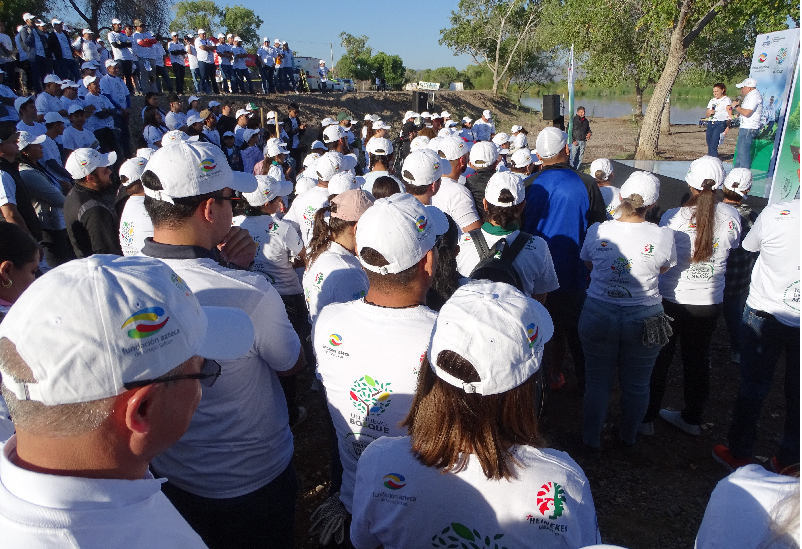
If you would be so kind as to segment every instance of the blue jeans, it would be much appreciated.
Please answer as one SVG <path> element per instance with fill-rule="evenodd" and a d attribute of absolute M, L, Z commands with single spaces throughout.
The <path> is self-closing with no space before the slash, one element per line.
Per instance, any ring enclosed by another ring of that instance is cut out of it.
<path fill-rule="evenodd" d="M 200 84 L 203 89 L 203 92 L 208 94 L 210 93 L 219 94 L 219 93 L 215 77 L 216 67 L 214 63 L 208 63 L 199 61 Z"/>
<path fill-rule="evenodd" d="M 748 294 L 748 288 L 740 294 L 729 294 L 725 293 L 722 305 L 722 313 L 726 325 L 730 343 L 730 350 L 732 355 L 740 355 L 742 343 L 742 319 L 744 308 Z"/>
<path fill-rule="evenodd" d="M 163 88 L 166 88 L 169 92 L 173 92 L 173 86 L 171 81 L 166 66 L 155 66 L 156 81 L 158 92 L 163 92 Z"/>
<path fill-rule="evenodd" d="M 719 144 L 721 134 L 723 133 L 727 126 L 727 121 L 717 121 L 713 122 L 708 122 L 706 130 L 706 140 L 708 151 L 707 156 L 718 157 L 718 153 L 717 151 Z"/>
<path fill-rule="evenodd" d="M 578 169 L 582 162 L 586 145 L 586 141 L 577 141 L 578 145 L 573 145 L 573 142 L 571 142 L 570 151 L 570 164 L 574 169 Z"/>
<path fill-rule="evenodd" d="M 79 68 L 76 61 L 73 59 L 55 59 L 55 71 L 58 76 L 63 79 L 70 79 L 77 83 L 81 78 Z"/>
<path fill-rule="evenodd" d="M 758 429 L 758 423 L 765 399 L 771 388 L 775 369 L 783 350 L 786 358 L 784 392 L 786 397 L 784 434 L 776 457 L 782 466 L 800 463 L 800 329 L 782 324 L 773 316 L 745 305 L 742 318 L 742 331 L 741 380 L 728 437 L 729 446 L 734 458 L 752 457 Z"/>
<path fill-rule="evenodd" d="M 202 93 L 200 86 L 200 76 L 199 67 L 194 69 L 190 69 L 190 73 L 192 78 L 196 93 Z"/>
<path fill-rule="evenodd" d="M 606 418 L 610 395 L 618 372 L 620 390 L 621 419 L 618 437 L 629 446 L 635 443 L 637 430 L 645 415 L 649 399 L 649 384 L 652 370 L 661 347 L 657 345 L 648 347 L 643 344 L 644 320 L 658 315 L 664 311 L 662 305 L 624 307 L 587 297 L 579 323 L 579 334 L 585 358 L 585 375 L 586 381 L 583 410 L 583 441 L 588 446 L 599 447 L 602 429 Z"/>
<path fill-rule="evenodd" d="M 221 86 L 223 92 L 235 92 L 235 84 L 232 65 L 227 65 L 221 64 L 220 67 L 222 75 L 222 79 Z"/>
<path fill-rule="evenodd" d="M 751 169 L 751 149 L 752 143 L 759 130 L 757 129 L 748 129 L 740 128 L 736 147 L 737 155 L 734 167 Z"/>
<path fill-rule="evenodd" d="M 292 68 L 285 67 L 281 67 L 278 74 L 279 86 L 280 91 L 289 92 L 291 88 L 294 92 L 296 89 L 295 83 L 293 77 Z"/>
<path fill-rule="evenodd" d="M 275 93 L 274 78 L 274 66 L 263 66 L 259 68 L 262 81 L 262 87 L 264 94 Z"/>
<path fill-rule="evenodd" d="M 235 69 L 235 75 L 240 81 L 241 92 L 253 94 L 254 92 L 253 86 L 250 77 L 250 72 L 247 68 L 245 69 Z M 247 83 L 247 89 L 245 88 Z"/>

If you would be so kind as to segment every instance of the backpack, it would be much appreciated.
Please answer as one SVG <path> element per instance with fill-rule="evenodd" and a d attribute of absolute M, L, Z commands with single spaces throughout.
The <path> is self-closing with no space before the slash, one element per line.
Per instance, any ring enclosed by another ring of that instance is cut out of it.
<path fill-rule="evenodd" d="M 469 232 L 478 253 L 480 260 L 468 277 L 474 280 L 487 280 L 506 283 L 511 285 L 523 292 L 523 285 L 519 274 L 513 266 L 513 262 L 533 235 L 521 231 L 510 245 L 505 238 L 501 239 L 490 249 L 480 227 Z"/>

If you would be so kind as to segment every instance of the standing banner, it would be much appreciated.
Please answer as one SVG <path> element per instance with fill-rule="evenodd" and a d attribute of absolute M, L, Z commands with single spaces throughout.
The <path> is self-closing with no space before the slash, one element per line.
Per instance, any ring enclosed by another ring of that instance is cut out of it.
<path fill-rule="evenodd" d="M 791 92 L 791 98 L 781 135 L 769 198 L 769 204 L 792 200 L 800 189 L 800 72 L 802 68 L 798 65 L 795 75 L 794 82 Z"/>
<path fill-rule="evenodd" d="M 757 88 L 762 97 L 762 110 L 760 130 L 753 142 L 751 154 L 751 167 L 755 181 L 753 188 L 756 195 L 769 196 L 771 176 L 775 164 L 783 127 L 788 106 L 788 102 L 799 50 L 799 28 L 757 35 L 749 76 L 757 81 Z"/>
<path fill-rule="evenodd" d="M 567 131 L 569 144 L 573 142 L 572 133 L 573 126 L 574 106 L 574 49 L 572 43 L 570 55 L 568 81 L 568 112 L 567 116 L 569 121 Z"/>

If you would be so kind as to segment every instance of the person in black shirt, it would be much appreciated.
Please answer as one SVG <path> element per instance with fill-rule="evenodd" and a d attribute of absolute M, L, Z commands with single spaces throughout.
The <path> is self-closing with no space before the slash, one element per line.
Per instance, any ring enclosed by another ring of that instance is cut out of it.
<path fill-rule="evenodd" d="M 29 232 L 37 242 L 42 240 L 42 232 L 40 222 L 32 204 L 27 188 L 19 174 L 16 158 L 19 152 L 17 141 L 19 135 L 13 121 L 2 121 L 0 125 L 0 183 L 3 199 L 0 205 L 0 217 L 6 221 L 18 225 Z"/>
<path fill-rule="evenodd" d="M 590 128 L 589 121 L 585 116 L 585 108 L 581 105 L 577 110 L 576 114 L 573 119 L 571 154 L 570 155 L 570 164 L 573 169 L 578 170 L 581 164 L 583 159 L 586 142 L 592 135 Z"/>

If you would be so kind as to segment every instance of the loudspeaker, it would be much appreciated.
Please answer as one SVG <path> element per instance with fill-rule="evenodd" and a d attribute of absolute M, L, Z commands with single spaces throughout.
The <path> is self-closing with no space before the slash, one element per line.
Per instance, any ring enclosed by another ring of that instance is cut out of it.
<path fill-rule="evenodd" d="M 561 117 L 560 100 L 560 95 L 544 95 L 542 98 L 542 114 L 543 120 L 557 120 Z"/>
<path fill-rule="evenodd" d="M 428 98 L 427 92 L 419 91 L 412 91 L 412 110 L 417 113 L 420 113 L 427 110 Z"/>

